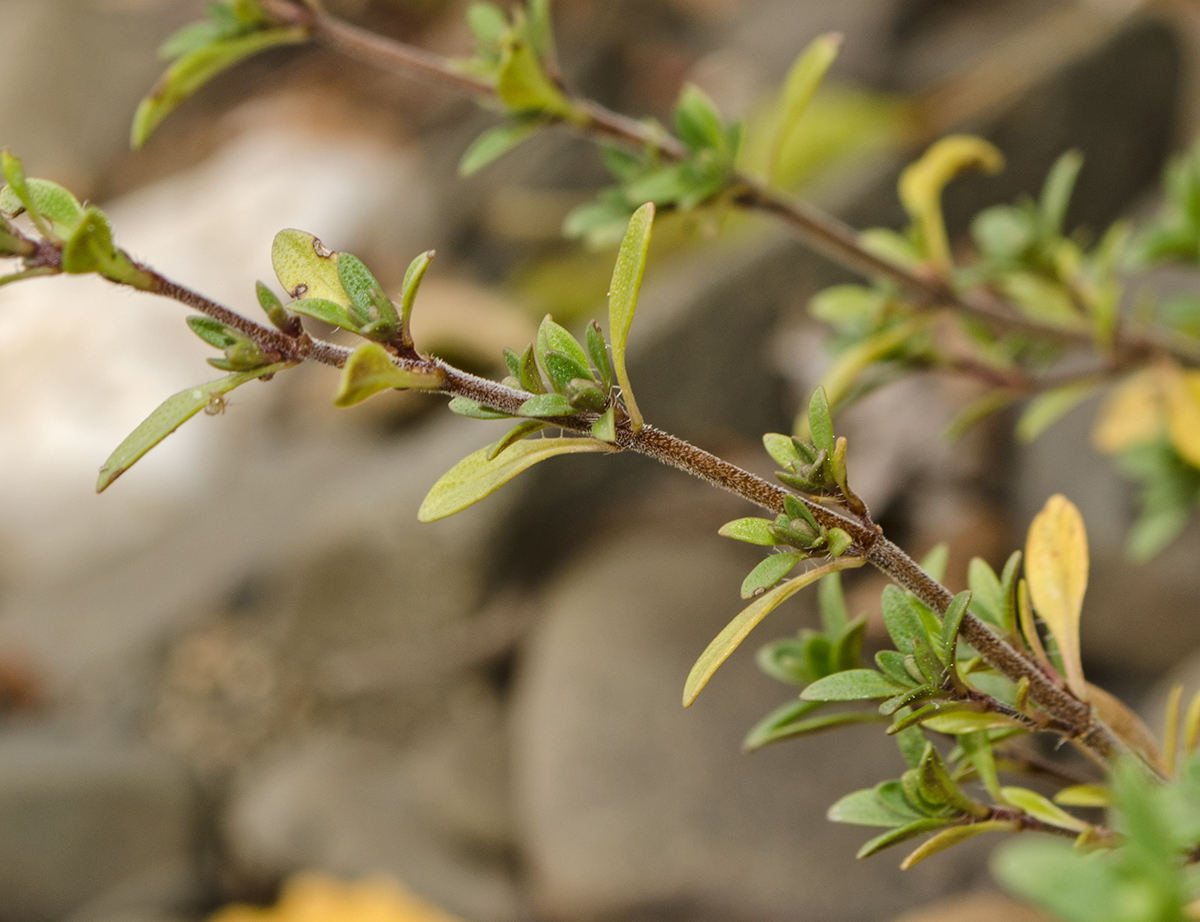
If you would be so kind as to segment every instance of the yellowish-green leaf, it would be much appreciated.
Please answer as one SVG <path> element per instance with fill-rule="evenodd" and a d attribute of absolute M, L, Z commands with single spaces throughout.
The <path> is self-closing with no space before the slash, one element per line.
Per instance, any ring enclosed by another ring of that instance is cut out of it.
<path fill-rule="evenodd" d="M 1165 375 L 1167 430 L 1172 444 L 1180 456 L 1194 467 L 1200 467 L 1200 372 L 1179 370 L 1172 365 Z"/>
<path fill-rule="evenodd" d="M 501 125 L 489 129 L 475 139 L 462 157 L 459 164 L 459 174 L 464 177 L 472 175 L 510 151 L 535 134 L 544 126 L 534 121 Z"/>
<path fill-rule="evenodd" d="M 312 234 L 293 229 L 279 231 L 274 238 L 271 255 L 273 267 L 280 283 L 292 298 L 332 301 L 350 311 L 352 304 L 340 281 L 337 264 L 337 255 Z"/>
<path fill-rule="evenodd" d="M 921 861 L 937 853 L 983 833 L 992 832 L 1017 832 L 1021 828 L 1017 820 L 987 820 L 963 825 L 957 825 L 943 830 L 924 842 L 904 859 L 900 866 L 902 870 L 908 870 Z"/>
<path fill-rule="evenodd" d="M 1112 802 L 1112 791 L 1107 785 L 1094 783 L 1074 784 L 1055 793 L 1054 801 L 1062 806 L 1089 808 L 1107 808 Z"/>
<path fill-rule="evenodd" d="M 922 725 L 935 732 L 956 735 L 985 730 L 1016 727 L 1021 725 L 1015 721 L 1000 714 L 965 710 L 936 715 L 920 722 Z"/>
<path fill-rule="evenodd" d="M 635 311 L 645 266 L 655 211 L 655 204 L 648 202 L 637 209 L 631 218 L 619 250 L 609 290 L 609 319 L 612 355 L 614 368 L 633 432 L 638 432 L 644 423 L 636 403 L 626 367 L 626 342 Z"/>
<path fill-rule="evenodd" d="M 1025 443 L 1032 442 L 1048 428 L 1073 408 L 1093 394 L 1098 386 L 1092 382 L 1078 382 L 1058 387 L 1043 393 L 1034 398 L 1023 411 L 1014 431 L 1018 441 Z"/>
<path fill-rule="evenodd" d="M 1100 411 L 1092 436 L 1093 443 L 1097 450 L 1107 454 L 1119 454 L 1132 447 L 1154 441 L 1163 431 L 1165 420 L 1161 383 L 1155 372 L 1148 370 L 1131 375 L 1118 384 L 1107 397 Z"/>
<path fill-rule="evenodd" d="M 77 227 L 84 208 L 75 196 L 59 184 L 44 179 L 28 178 L 26 182 L 26 190 L 38 213 L 52 222 L 54 232 L 63 238 L 69 236 Z M 0 213 L 12 217 L 27 207 L 12 185 L 5 185 L 0 191 Z"/>
<path fill-rule="evenodd" d="M 340 385 L 333 403 L 338 406 L 351 406 L 383 390 L 392 389 L 411 389 L 434 390 L 441 386 L 445 377 L 443 372 L 436 368 L 423 372 L 401 369 L 393 363 L 391 355 L 379 343 L 367 343 L 358 347 L 350 356 L 343 369 Z"/>
<path fill-rule="evenodd" d="M 96 487 L 98 493 L 104 490 L 150 450 L 213 400 L 252 380 L 272 375 L 289 367 L 294 363 L 283 362 L 238 373 L 182 391 L 170 397 L 151 413 L 114 451 L 101 468 Z"/>
<path fill-rule="evenodd" d="M 768 178 L 772 183 L 777 182 L 781 152 L 796 134 L 798 125 L 816 91 L 836 57 L 842 41 L 842 35 L 830 32 L 813 40 L 793 64 L 784 82 L 778 125 L 771 147 L 767 171 Z"/>
<path fill-rule="evenodd" d="M 535 113 L 565 118 L 569 118 L 574 114 L 570 102 L 555 83 L 547 76 L 536 54 L 529 44 L 515 37 L 505 49 L 500 67 L 497 84 L 497 94 L 510 111 L 518 113 Z"/>
<path fill-rule="evenodd" d="M 941 207 L 941 193 L 947 183 L 956 176 L 969 170 L 980 170 L 989 174 L 998 172 L 1004 165 L 1003 155 L 992 144 L 978 137 L 963 135 L 949 135 L 933 143 L 921 158 L 906 168 L 899 179 L 899 196 L 903 205 L 920 231 L 925 247 L 925 256 L 936 266 L 947 272 L 953 267 Z"/>
<path fill-rule="evenodd" d="M 719 535 L 752 544 L 768 546 L 784 543 L 774 536 L 770 527 L 772 523 L 768 520 L 756 517 L 744 517 L 727 523 L 718 530 Z"/>
<path fill-rule="evenodd" d="M 683 699 L 684 708 L 690 706 L 715 672 L 765 616 L 797 592 L 828 574 L 844 569 L 861 566 L 864 561 L 858 558 L 840 558 L 812 569 L 768 591 L 743 610 L 722 630 L 701 655 L 692 668 L 686 681 Z"/>
<path fill-rule="evenodd" d="M 518 442 L 496 457 L 488 460 L 493 446 L 485 447 L 463 459 L 440 478 L 427 495 L 418 512 L 418 519 L 423 522 L 431 522 L 454 514 L 485 498 L 520 473 L 537 463 L 557 455 L 588 452 L 607 452 L 615 449 L 605 443 L 591 438 L 542 438 Z"/>
<path fill-rule="evenodd" d="M 52 236 L 52 229 L 40 212 L 31 190 L 21 160 L 5 149 L 0 155 L 0 165 L 7 185 L 7 189 L 21 204 L 27 211 L 38 231 L 45 237 Z"/>
<path fill-rule="evenodd" d="M 220 72 L 255 54 L 272 47 L 303 42 L 308 39 L 308 32 L 300 27 L 286 27 L 256 31 L 243 35 L 206 44 L 182 56 L 171 65 L 148 96 L 141 101 L 135 114 L 131 134 L 131 144 L 134 149 L 140 148 L 165 117 Z"/>
<path fill-rule="evenodd" d="M 1083 677 L 1080 653 L 1079 625 L 1083 600 L 1088 580 L 1089 559 L 1085 526 L 1077 508 L 1061 494 L 1054 494 L 1033 520 L 1028 533 L 1025 554 L 1025 571 L 1032 603 L 1057 643 L 1070 688 L 1080 699 L 1087 700 L 1087 687 Z"/>
<path fill-rule="evenodd" d="M 95 272 L 106 278 L 144 290 L 150 290 L 154 284 L 153 278 L 144 270 L 135 265 L 129 257 L 115 246 L 107 217 L 96 206 L 88 206 L 82 214 L 76 228 L 64 245 L 62 260 L 63 271 L 73 274 Z"/>
<path fill-rule="evenodd" d="M 1006 802 L 1035 818 L 1053 826 L 1077 832 L 1082 832 L 1089 828 L 1089 824 L 1069 814 L 1051 801 L 1036 792 L 1022 787 L 1007 786 L 1000 789 Z"/>

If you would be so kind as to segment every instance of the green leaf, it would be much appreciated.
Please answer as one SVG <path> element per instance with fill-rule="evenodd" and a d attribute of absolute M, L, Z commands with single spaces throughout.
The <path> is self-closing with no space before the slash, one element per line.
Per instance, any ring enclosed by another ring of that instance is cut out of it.
<path fill-rule="evenodd" d="M 542 129 L 543 125 L 535 120 L 493 127 L 477 137 L 463 155 L 459 164 L 459 175 L 465 177 L 471 176 L 515 148 Z"/>
<path fill-rule="evenodd" d="M 983 619 L 998 627 L 1004 628 L 1004 616 L 1005 602 L 999 578 L 987 562 L 976 556 L 970 562 L 968 569 L 968 583 L 972 593 L 970 610 Z"/>
<path fill-rule="evenodd" d="M 26 177 L 22 162 L 9 151 L 5 149 L 0 155 L 0 163 L 7 185 L 6 191 L 10 191 L 25 209 L 41 235 L 48 238 L 52 236 L 52 230 L 39 211 Z"/>
<path fill-rule="evenodd" d="M 572 376 L 591 378 L 588 368 L 588 356 L 583 347 L 570 332 L 552 320 L 551 316 L 547 314 L 540 325 L 537 335 L 537 355 L 545 370 L 545 356 L 551 352 L 557 352 L 573 360 L 575 364 L 585 371 L 583 375 L 577 374 Z"/>
<path fill-rule="evenodd" d="M 571 415 L 577 412 L 565 396 L 558 394 L 533 395 L 518 408 L 517 415 L 531 417 L 553 417 Z"/>
<path fill-rule="evenodd" d="M 1105 784 L 1085 783 L 1070 786 L 1062 789 L 1055 794 L 1054 801 L 1061 806 L 1070 806 L 1088 808 L 1106 808 L 1112 805 L 1112 789 Z"/>
<path fill-rule="evenodd" d="M 1064 385 L 1045 392 L 1032 399 L 1022 413 L 1015 427 L 1015 434 L 1018 441 L 1029 444 L 1073 408 L 1096 392 L 1099 386 L 1096 382 L 1077 382 Z"/>
<path fill-rule="evenodd" d="M 655 209 L 651 202 L 639 207 L 631 219 L 619 250 L 609 291 L 609 320 L 613 363 L 633 432 L 637 433 L 643 425 L 643 418 L 637 407 L 626 368 L 626 342 L 635 311 L 646 261 Z"/>
<path fill-rule="evenodd" d="M 908 654 L 913 652 L 913 639 L 926 637 L 924 626 L 917 610 L 909 597 L 896 586 L 889 585 L 882 591 L 881 604 L 885 626 L 897 649 L 902 653 Z"/>
<path fill-rule="evenodd" d="M 293 328 L 293 316 L 285 309 L 277 296 L 263 282 L 259 281 L 256 284 L 256 295 L 260 305 L 274 326 L 283 331 L 288 332 Z"/>
<path fill-rule="evenodd" d="M 912 839 L 923 834 L 945 827 L 954 821 L 949 819 L 930 817 L 917 820 L 869 840 L 857 851 L 856 858 L 863 859 L 872 856 L 890 847 Z"/>
<path fill-rule="evenodd" d="M 303 298 L 289 303 L 288 307 L 297 313 L 355 332 L 359 331 L 359 324 L 348 309 L 333 301 L 319 298 Z"/>
<path fill-rule="evenodd" d="M 1007 786 L 1000 789 L 1006 802 L 1039 820 L 1053 826 L 1077 832 L 1082 832 L 1089 828 L 1089 824 L 1071 815 L 1043 796 L 1026 788 Z"/>
<path fill-rule="evenodd" d="M 186 421 L 208 405 L 211 398 L 223 396 L 248 381 L 270 376 L 296 363 L 283 362 L 241 372 L 182 391 L 170 397 L 151 413 L 114 451 L 101 468 L 96 486 L 96 493 L 102 492 L 149 451 Z"/>
<path fill-rule="evenodd" d="M 890 697 L 908 690 L 906 686 L 901 685 L 890 678 L 872 669 L 851 669 L 834 674 L 818 680 L 804 689 L 800 696 L 805 700 L 816 701 L 844 701 L 876 699 Z"/>
<path fill-rule="evenodd" d="M 518 377 L 524 389 L 532 394 L 542 394 L 547 391 L 537 366 L 533 344 L 529 344 L 520 358 Z"/>
<path fill-rule="evenodd" d="M 502 438 L 492 445 L 485 460 L 492 461 L 506 449 L 517 442 L 539 431 L 548 428 L 548 424 L 538 420 L 527 420 L 519 423 Z"/>
<path fill-rule="evenodd" d="M 953 735 L 959 735 L 985 730 L 1017 727 L 1022 726 L 1009 718 L 997 713 L 985 713 L 968 710 L 960 710 L 947 713 L 940 713 L 922 721 L 922 725 L 935 732 Z"/>
<path fill-rule="evenodd" d="M 525 15 L 526 30 L 531 46 L 541 61 L 546 62 L 552 61 L 554 57 L 554 46 L 550 15 L 550 0 L 528 0 Z"/>
<path fill-rule="evenodd" d="M 583 378 L 577 377 L 568 381 L 563 393 L 572 407 L 579 411 L 597 413 L 614 407 L 609 405 L 607 394 L 602 387 L 590 378 Z"/>
<path fill-rule="evenodd" d="M 394 307 L 373 275 L 359 258 L 349 253 L 338 253 L 336 261 L 339 283 L 349 298 L 351 310 L 361 326 L 381 320 L 389 327 L 393 337 L 400 321 Z"/>
<path fill-rule="evenodd" d="M 778 125 L 771 145 L 767 171 L 768 182 L 777 182 L 781 154 L 797 131 L 799 123 L 816 91 L 836 57 L 842 41 L 842 36 L 833 32 L 818 37 L 811 42 L 792 65 L 784 82 Z"/>
<path fill-rule="evenodd" d="M 415 257 L 406 270 L 402 285 L 401 311 L 400 322 L 401 335 L 404 342 L 411 344 L 410 325 L 410 320 L 417 292 L 425 274 L 436 254 L 434 250 L 428 250 Z"/>
<path fill-rule="evenodd" d="M 36 213 L 51 221 L 54 233 L 61 237 L 67 237 L 75 230 L 82 216 L 83 207 L 73 194 L 59 184 L 44 179 L 26 178 L 25 183 L 25 193 L 34 205 Z M 15 216 L 28 208 L 12 184 L 0 188 L 0 212 L 9 217 Z"/>
<path fill-rule="evenodd" d="M 771 587 L 796 566 L 806 556 L 798 551 L 788 553 L 772 554 L 764 559 L 747 575 L 741 587 L 741 598 L 749 599 Z"/>
<path fill-rule="evenodd" d="M 915 687 L 920 681 L 910 673 L 905 665 L 906 655 L 894 650 L 880 650 L 875 655 L 875 661 L 880 670 L 891 679 L 900 684 Z"/>
<path fill-rule="evenodd" d="M 586 364 L 581 364 L 573 357 L 551 349 L 541 354 L 541 362 L 546 375 L 554 389 L 560 393 L 566 392 L 569 382 L 576 379 L 591 381 L 593 377 L 590 370 Z"/>
<path fill-rule="evenodd" d="M 592 365 L 600 375 L 600 380 L 606 391 L 611 390 L 615 377 L 602 332 L 597 322 L 593 319 L 586 328 L 586 349 Z"/>
<path fill-rule="evenodd" d="M 963 825 L 953 826 L 938 833 L 922 844 L 905 858 L 900 865 L 902 870 L 907 870 L 929 857 L 980 834 L 990 832 L 1016 832 L 1020 830 L 1020 822 L 1013 820 L 986 820 Z"/>
<path fill-rule="evenodd" d="M 154 286 L 154 279 L 114 245 L 108 220 L 104 213 L 94 206 L 88 206 L 84 211 L 75 230 L 67 241 L 63 249 L 62 270 L 73 275 L 94 272 L 108 279 L 143 290 L 151 290 Z"/>
<path fill-rule="evenodd" d="M 232 334 L 224 324 L 206 316 L 197 315 L 188 317 L 186 321 L 190 329 L 202 340 L 215 348 L 223 350 L 236 341 L 238 337 Z"/>
<path fill-rule="evenodd" d="M 824 387 L 817 387 L 810 400 L 809 409 L 809 432 L 811 440 L 818 451 L 824 451 L 831 457 L 835 449 L 831 415 Z"/>
<path fill-rule="evenodd" d="M 608 443 L 614 443 L 616 438 L 615 417 L 615 408 L 610 406 L 593 423 L 591 429 L 593 437 Z"/>
<path fill-rule="evenodd" d="M 512 414 L 482 405 L 475 401 L 462 397 L 453 397 L 448 404 L 448 409 L 455 414 L 468 418 L 488 420 L 495 419 L 505 419 L 512 418 Z"/>
<path fill-rule="evenodd" d="M 290 297 L 298 299 L 317 299 L 332 302 L 348 310 L 352 307 L 351 301 L 341 284 L 337 266 L 338 256 L 313 235 L 299 230 L 285 229 L 276 234 L 272 246 L 271 259 L 278 280 Z"/>
<path fill-rule="evenodd" d="M 980 211 L 971 222 L 971 235 L 980 251 L 988 257 L 997 260 L 1016 260 L 1026 253 L 1033 244 L 1036 236 L 1035 218 L 1026 210 L 1008 205 L 998 205 Z"/>
<path fill-rule="evenodd" d="M 860 790 L 842 797 L 829 808 L 826 815 L 828 820 L 836 823 L 891 828 L 903 827 L 915 820 L 921 819 L 923 815 L 912 809 L 905 801 L 902 808 L 897 808 L 895 799 L 884 800 L 878 787 Z"/>
<path fill-rule="evenodd" d="M 340 385 L 333 402 L 337 406 L 351 406 L 385 389 L 410 389 L 435 390 L 441 387 L 445 379 L 445 373 L 436 367 L 427 372 L 403 369 L 394 364 L 391 356 L 384 347 L 376 343 L 365 343 L 357 348 L 348 359 L 343 369 Z"/>
<path fill-rule="evenodd" d="M 857 558 L 842 558 L 814 568 L 778 586 L 759 597 L 733 619 L 708 646 L 693 666 L 686 681 L 683 699 L 684 708 L 690 706 L 715 672 L 765 616 L 801 589 L 831 572 L 862 565 L 863 561 Z"/>
<path fill-rule="evenodd" d="M 486 447 L 466 457 L 440 478 L 427 495 L 418 512 L 420 522 L 431 522 L 454 514 L 483 499 L 523 471 L 539 462 L 558 455 L 589 452 L 607 452 L 613 450 L 605 443 L 589 438 L 542 438 L 517 442 L 497 457 L 487 460 L 492 446 Z"/>
<path fill-rule="evenodd" d="M 245 59 L 272 47 L 303 42 L 308 39 L 308 31 L 300 27 L 285 27 L 256 31 L 229 39 L 219 40 L 195 49 L 182 56 L 171 65 L 150 94 L 141 101 L 134 118 L 131 134 L 131 144 L 134 149 L 141 148 L 150 135 L 169 113 L 190 97 L 214 76 Z"/>
<path fill-rule="evenodd" d="M 949 560 L 949 545 L 944 542 L 940 542 L 927 552 L 920 562 L 921 568 L 936 581 L 944 580 L 945 571 Z"/>
<path fill-rule="evenodd" d="M 881 721 L 882 717 L 873 711 L 853 711 L 813 716 L 803 716 L 824 705 L 819 702 L 793 701 L 773 711 L 751 729 L 743 743 L 743 751 L 750 752 L 775 742 L 851 725 Z"/>
<path fill-rule="evenodd" d="M 496 88 L 497 94 L 508 110 L 516 114 L 538 114 L 569 119 L 574 115 L 570 101 L 546 74 L 536 54 L 527 42 L 514 38 L 506 47 L 501 62 Z"/>
<path fill-rule="evenodd" d="M 474 2 L 467 8 L 466 15 L 467 24 L 477 41 L 483 44 L 499 44 L 503 39 L 509 28 L 508 19 L 501 8 L 490 2 Z"/>
<path fill-rule="evenodd" d="M 755 517 L 747 517 L 731 521 L 722 526 L 718 531 L 719 535 L 752 544 L 765 546 L 776 545 L 783 543 L 773 534 L 771 521 Z"/>
<path fill-rule="evenodd" d="M 978 777 L 994 801 L 1003 802 L 994 756 L 986 729 L 982 729 L 977 731 L 959 734 L 958 742 L 967 758 L 974 767 Z"/>
<path fill-rule="evenodd" d="M 1077 150 L 1071 150 L 1061 154 L 1051 169 L 1041 191 L 1039 206 L 1042 219 L 1042 230 L 1046 236 L 1059 236 L 1063 233 L 1064 222 L 1071 195 L 1083 162 L 1083 154 Z"/>
<path fill-rule="evenodd" d="M 971 595 L 970 591 L 964 591 L 955 596 L 943 616 L 942 648 L 947 663 L 953 664 L 957 638 L 961 623 L 970 603 Z"/>
<path fill-rule="evenodd" d="M 822 579 L 818 585 L 818 606 L 823 630 L 832 637 L 846 631 L 850 620 L 845 601 L 840 574 L 834 573 Z"/>
<path fill-rule="evenodd" d="M 860 285 L 844 284 L 823 289 L 809 300 L 809 313 L 816 319 L 841 329 L 868 331 L 875 327 L 889 300 L 888 293 Z"/>
<path fill-rule="evenodd" d="M 1122 911 L 1122 897 L 1129 894 L 1118 873 L 1103 856 L 1085 855 L 1075 851 L 1069 843 L 1042 839 L 1009 842 L 994 853 L 990 863 L 993 874 L 1007 889 L 1068 922 L 1133 922 L 1138 917 L 1136 901 L 1130 908 L 1133 914 Z"/>
<path fill-rule="evenodd" d="M 682 89 L 674 111 L 675 124 L 680 138 L 693 153 L 708 149 L 712 149 L 723 155 L 728 155 L 727 137 L 719 114 L 711 99 L 701 90 L 693 84 L 686 84 Z"/>
<path fill-rule="evenodd" d="M 781 467 L 785 469 L 790 469 L 795 465 L 804 463 L 791 436 L 784 435 L 777 433 L 765 433 L 762 438 L 765 449 L 772 459 Z"/>

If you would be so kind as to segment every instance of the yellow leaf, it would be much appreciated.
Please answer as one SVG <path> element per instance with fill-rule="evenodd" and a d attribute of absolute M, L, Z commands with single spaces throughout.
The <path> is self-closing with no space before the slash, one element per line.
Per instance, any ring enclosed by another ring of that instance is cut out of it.
<path fill-rule="evenodd" d="M 945 271 L 951 268 L 950 252 L 941 209 L 941 193 L 946 184 L 956 176 L 969 170 L 980 170 L 991 175 L 1004 167 L 1004 156 L 990 143 L 980 138 L 966 135 L 951 135 L 934 142 L 920 159 L 907 167 L 900 176 L 898 190 L 902 204 L 921 231 L 927 258 Z"/>
<path fill-rule="evenodd" d="M 236 904 L 223 908 L 210 917 L 209 922 L 461 922 L 456 917 L 421 899 L 397 883 L 385 877 L 369 878 L 351 883 L 341 881 L 323 874 L 309 872 L 295 875 L 286 882 L 275 906 L 257 907 Z"/>
<path fill-rule="evenodd" d="M 1089 561 L 1085 527 L 1078 509 L 1060 493 L 1050 498 L 1031 524 L 1027 538 L 1025 561 L 1025 572 L 1033 605 L 1057 643 L 1070 688 L 1081 700 L 1087 700 L 1087 687 L 1083 677 L 1080 655 L 1079 624 L 1083 600 L 1087 585 Z"/>
<path fill-rule="evenodd" d="M 1174 447 L 1181 457 L 1194 467 L 1200 467 L 1200 372 L 1185 372 L 1170 365 L 1164 377 L 1168 435 Z"/>
<path fill-rule="evenodd" d="M 1098 451 L 1108 454 L 1118 454 L 1129 448 L 1152 441 L 1157 438 L 1164 426 L 1164 413 L 1162 391 L 1159 380 L 1152 371 L 1143 371 L 1126 378 L 1111 391 L 1100 410 L 1092 436 L 1093 444 Z"/>

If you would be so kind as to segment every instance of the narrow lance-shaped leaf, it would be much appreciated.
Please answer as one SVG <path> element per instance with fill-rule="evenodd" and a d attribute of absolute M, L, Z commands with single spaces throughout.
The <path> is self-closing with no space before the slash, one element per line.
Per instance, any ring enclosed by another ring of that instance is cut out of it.
<path fill-rule="evenodd" d="M 458 169 L 461 176 L 467 178 L 504 155 L 538 132 L 544 125 L 536 120 L 496 126 L 486 131 L 474 140 L 461 158 Z"/>
<path fill-rule="evenodd" d="M 862 565 L 864 561 L 858 558 L 841 558 L 817 567 L 774 588 L 761 596 L 736 616 L 712 641 L 693 666 L 686 681 L 683 699 L 684 708 L 690 706 L 715 672 L 765 616 L 797 592 L 829 573 Z"/>
<path fill-rule="evenodd" d="M 463 459 L 440 478 L 427 495 L 418 512 L 418 519 L 423 522 L 431 522 L 454 514 L 485 498 L 524 470 L 545 459 L 562 454 L 590 452 L 605 452 L 615 450 L 603 442 L 589 438 L 543 438 L 519 442 L 489 461 L 492 446 L 485 447 Z"/>
<path fill-rule="evenodd" d="M 636 307 L 647 256 L 655 210 L 654 204 L 648 202 L 637 209 L 631 219 L 619 250 L 609 291 L 609 318 L 613 363 L 632 430 L 636 433 L 643 426 L 643 418 L 636 404 L 626 367 L 626 343 Z"/>
<path fill-rule="evenodd" d="M 784 83 L 778 126 L 773 141 L 767 167 L 767 176 L 770 182 L 776 182 L 781 152 L 796 132 L 799 122 L 840 49 L 842 35 L 830 32 L 813 40 L 792 65 Z"/>
<path fill-rule="evenodd" d="M 1031 442 L 1072 409 L 1092 395 L 1100 385 L 1094 382 L 1077 382 L 1052 389 L 1039 395 L 1032 400 L 1022 413 L 1015 428 L 1015 434 L 1018 441 L 1025 443 Z"/>
<path fill-rule="evenodd" d="M 434 390 L 441 386 L 445 378 L 444 372 L 435 367 L 427 372 L 402 369 L 395 365 L 390 354 L 378 343 L 365 343 L 357 348 L 351 355 L 344 366 L 340 385 L 334 400 L 336 406 L 351 406 L 385 389 L 411 389 Z"/>
<path fill-rule="evenodd" d="M 400 322 L 401 338 L 406 345 L 412 345 L 410 330 L 410 321 L 416 295 L 425 274 L 437 252 L 431 249 L 417 256 L 410 264 L 406 271 L 402 284 L 402 292 Z"/>
<path fill-rule="evenodd" d="M 980 138 L 963 135 L 951 135 L 934 142 L 921 158 L 904 170 L 899 181 L 899 196 L 904 207 L 920 230 L 927 257 L 936 267 L 948 272 L 952 267 L 949 245 L 941 209 L 941 193 L 946 184 L 958 174 L 971 169 L 977 169 L 993 174 L 1003 168 L 1004 156 L 990 143 Z"/>
<path fill-rule="evenodd" d="M 1050 825 L 1076 832 L 1082 832 L 1089 828 L 1089 824 L 1071 815 L 1040 794 L 1022 787 L 1007 786 L 1000 789 L 1005 801 L 1037 819 Z"/>
<path fill-rule="evenodd" d="M 272 47 L 303 42 L 308 39 L 307 31 L 299 26 L 256 31 L 238 37 L 216 41 L 193 50 L 181 57 L 172 64 L 149 95 L 141 101 L 135 115 L 131 132 L 131 144 L 134 149 L 140 148 L 161 122 L 178 106 L 220 72 L 253 55 Z"/>
<path fill-rule="evenodd" d="M 1030 526 L 1025 553 L 1025 571 L 1033 606 L 1056 641 L 1071 691 L 1083 700 L 1087 700 L 1087 689 L 1083 675 L 1080 653 L 1079 626 L 1083 600 L 1087 585 L 1089 564 L 1086 531 L 1079 510 L 1060 493 L 1052 496 Z"/>
<path fill-rule="evenodd" d="M 289 367 L 295 363 L 283 362 L 237 373 L 199 386 L 189 388 L 170 397 L 151 413 L 116 449 L 101 468 L 96 487 L 98 493 L 104 490 L 157 444 L 206 406 L 212 397 L 219 397 L 252 380 L 272 375 Z"/>
<path fill-rule="evenodd" d="M 902 870 L 908 870 L 921 861 L 937 853 L 983 833 L 992 832 L 1015 832 L 1020 830 L 1020 822 L 1015 820 L 987 820 L 963 825 L 952 826 L 938 833 L 923 843 L 903 860 L 900 866 Z"/>
<path fill-rule="evenodd" d="M 873 710 L 844 711 L 835 713 L 811 714 L 815 710 L 822 707 L 824 703 L 799 700 L 788 703 L 773 711 L 752 728 L 743 741 L 743 751 L 750 752 L 775 742 L 856 724 L 878 722 L 886 719 Z"/>

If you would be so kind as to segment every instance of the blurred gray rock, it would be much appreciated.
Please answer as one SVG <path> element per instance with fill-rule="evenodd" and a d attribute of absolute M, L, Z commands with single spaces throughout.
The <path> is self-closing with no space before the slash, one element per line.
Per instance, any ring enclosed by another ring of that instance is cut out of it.
<path fill-rule="evenodd" d="M 902 874 L 890 854 L 861 865 L 853 855 L 870 831 L 829 825 L 824 813 L 834 799 L 903 770 L 900 754 L 876 726 L 781 745 L 749 756 L 740 753 L 740 740 L 755 721 L 789 697 L 789 690 L 757 672 L 752 653 L 762 643 L 795 630 L 809 599 L 776 612 L 720 670 L 690 712 L 679 707 L 684 680 L 694 659 L 742 605 L 737 587 L 757 556 L 712 535 L 720 521 L 697 522 L 681 504 L 657 511 L 656 524 L 635 520 L 630 530 L 599 540 L 562 572 L 545 598 L 544 613 L 520 664 L 514 707 L 514 763 L 517 809 L 536 908 L 551 917 L 583 920 L 621 918 L 875 920 L 987 876 L 978 850 L 955 851 L 925 864 L 920 874 Z"/>
<path fill-rule="evenodd" d="M 52 922 L 65 916 L 101 894 L 170 863 L 177 869 L 170 883 L 175 897 L 193 896 L 197 885 L 197 803 L 191 783 L 179 765 L 157 753 L 93 739 L 64 739 L 41 733 L 10 731 L 0 736 L 0 901 L 5 919 L 14 922 Z"/>
<path fill-rule="evenodd" d="M 427 898 L 473 922 L 510 922 L 523 916 L 521 901 L 510 867 L 512 843 L 507 790 L 507 752 L 499 706 L 481 688 L 460 693 L 439 731 L 402 750 L 342 737 L 313 737 L 248 767 L 235 782 L 223 829 L 236 876 L 272 880 L 301 869 L 314 868 L 350 876 L 384 871 Z"/>

